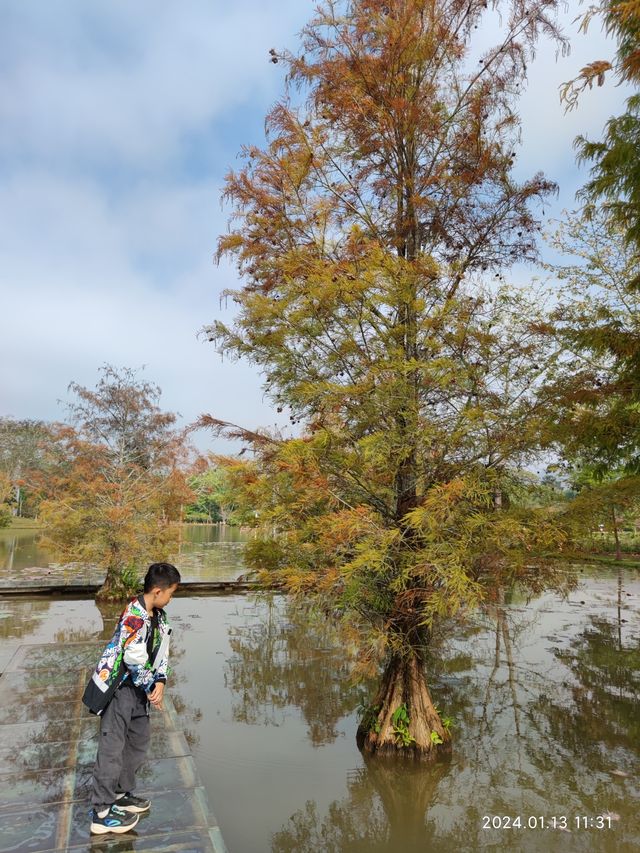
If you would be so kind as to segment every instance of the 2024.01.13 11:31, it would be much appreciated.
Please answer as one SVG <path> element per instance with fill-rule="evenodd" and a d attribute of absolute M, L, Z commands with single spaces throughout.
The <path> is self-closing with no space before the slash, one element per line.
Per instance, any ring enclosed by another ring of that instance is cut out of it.
<path fill-rule="evenodd" d="M 570 818 L 565 815 L 554 815 L 550 816 L 538 815 L 523 816 L 495 815 L 485 815 L 482 819 L 482 829 L 549 829 L 570 830 L 572 827 L 576 829 L 611 829 L 613 816 L 609 814 L 601 814 L 595 816 L 577 815 Z"/>

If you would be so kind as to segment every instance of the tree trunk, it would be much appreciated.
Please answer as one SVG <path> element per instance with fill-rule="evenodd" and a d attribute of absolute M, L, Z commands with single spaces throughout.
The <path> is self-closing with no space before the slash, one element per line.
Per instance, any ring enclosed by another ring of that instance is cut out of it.
<path fill-rule="evenodd" d="M 121 565 L 108 565 L 107 572 L 104 582 L 96 594 L 96 600 L 104 602 L 124 602 L 135 594 L 137 590 L 130 587 L 127 581 L 123 576 L 125 567 Z"/>
<path fill-rule="evenodd" d="M 611 513 L 612 517 L 612 526 L 616 547 L 616 560 L 622 560 L 622 555 L 618 529 L 618 523 L 615 510 L 615 507 L 612 507 Z"/>
<path fill-rule="evenodd" d="M 617 624 L 618 646 L 618 651 L 622 652 L 622 620 L 621 616 L 622 604 L 622 571 L 619 567 L 618 571 L 617 586 Z"/>
<path fill-rule="evenodd" d="M 429 693 L 422 660 L 416 651 L 412 650 L 402 657 L 394 656 L 385 669 L 380 687 L 369 712 L 364 715 L 357 732 L 358 747 L 366 753 L 409 756 L 416 759 L 431 760 L 451 752 L 450 734 L 443 725 Z M 408 721 L 394 721 L 394 713 L 403 706 L 407 709 Z"/>

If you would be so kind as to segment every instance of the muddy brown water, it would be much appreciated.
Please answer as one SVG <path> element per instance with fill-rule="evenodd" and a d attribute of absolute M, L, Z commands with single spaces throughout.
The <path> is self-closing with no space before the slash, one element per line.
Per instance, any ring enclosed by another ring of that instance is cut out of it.
<path fill-rule="evenodd" d="M 358 705 L 367 698 L 366 685 L 349 685 L 349 655 L 329 624 L 293 610 L 283 595 L 264 600 L 244 596 L 175 599 L 168 610 L 174 626 L 173 678 L 170 688 L 230 853 L 287 852 L 400 853 L 418 851 L 628 851 L 640 848 L 639 794 L 640 722 L 640 576 L 637 572 L 581 567 L 578 587 L 565 598 L 548 592 L 527 603 L 517 592 L 506 596 L 507 604 L 477 614 L 467 626 L 457 628 L 435 646 L 429 665 L 432 691 L 439 708 L 454 720 L 454 749 L 451 761 L 434 767 L 364 761 L 355 744 Z M 116 613 L 91 601 L 0 600 L 0 671 L 20 644 L 100 639 L 111 633 Z"/>

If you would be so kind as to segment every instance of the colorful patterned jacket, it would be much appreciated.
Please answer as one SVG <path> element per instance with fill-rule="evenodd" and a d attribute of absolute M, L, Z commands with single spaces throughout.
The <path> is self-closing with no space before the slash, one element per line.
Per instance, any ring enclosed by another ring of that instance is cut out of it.
<path fill-rule="evenodd" d="M 115 692 L 127 678 L 131 678 L 133 684 L 149 693 L 158 681 L 166 682 L 169 646 L 171 632 L 164 609 L 157 609 L 158 623 L 151 640 L 150 635 L 152 621 L 140 596 L 130 601 L 121 616 L 112 638 L 106 647 L 88 683 L 83 696 L 83 702 L 92 713 L 99 715 L 103 713 Z"/>

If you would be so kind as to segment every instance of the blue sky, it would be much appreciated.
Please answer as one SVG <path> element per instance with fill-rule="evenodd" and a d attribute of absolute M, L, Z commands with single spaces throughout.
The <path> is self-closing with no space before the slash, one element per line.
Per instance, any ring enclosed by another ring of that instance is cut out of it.
<path fill-rule="evenodd" d="M 212 264 L 217 235 L 225 229 L 227 215 L 218 201 L 223 179 L 242 144 L 262 142 L 264 114 L 282 91 L 282 68 L 267 62 L 270 47 L 296 49 L 297 34 L 315 7 L 309 0 L 191 0 L 181 3 L 163 0 L 0 0 L 0 415 L 61 420 L 69 381 L 93 386 L 101 363 L 145 368 L 144 377 L 161 385 L 163 408 L 180 412 L 186 423 L 204 412 L 251 427 L 275 425 L 279 417 L 263 399 L 256 368 L 224 360 L 196 335 L 200 327 L 216 318 L 232 320 L 232 309 L 219 304 L 220 291 L 237 283 L 233 268 Z M 579 132 L 598 138 L 606 118 L 620 110 L 625 92 L 611 84 L 585 95 L 578 110 L 566 116 L 558 100 L 558 86 L 591 60 L 613 54 L 595 23 L 585 38 L 572 22 L 582 7 L 573 2 L 563 19 L 573 47 L 570 56 L 557 59 L 551 46 L 540 46 L 522 102 L 523 142 L 516 167 L 519 178 L 541 170 L 560 184 L 560 197 L 546 214 L 574 206 L 574 192 L 585 179 L 575 166 L 572 141 Z M 233 451 L 235 447 L 200 436 L 198 446 Z M 531 271 L 517 270 L 515 275 L 521 282 Z"/>

